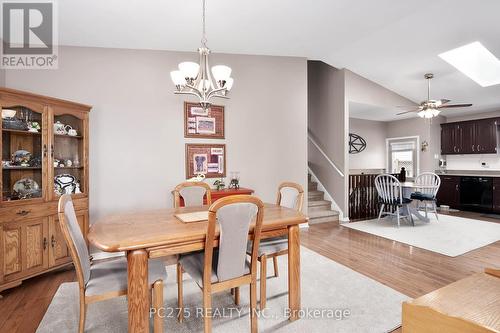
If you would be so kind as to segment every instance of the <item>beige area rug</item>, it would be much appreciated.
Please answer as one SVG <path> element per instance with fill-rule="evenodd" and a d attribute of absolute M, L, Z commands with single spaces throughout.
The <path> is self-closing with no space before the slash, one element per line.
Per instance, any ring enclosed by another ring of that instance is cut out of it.
<path fill-rule="evenodd" d="M 287 288 L 287 256 L 279 257 L 280 277 L 268 277 L 268 308 L 264 313 L 265 317 L 259 318 L 259 332 L 295 332 L 300 333 L 335 332 L 372 333 L 387 332 L 399 326 L 401 322 L 401 306 L 406 296 L 388 287 L 301 246 L 301 273 L 303 318 L 292 323 L 285 318 L 288 301 Z M 177 302 L 177 292 L 175 276 L 175 266 L 167 267 L 168 277 L 165 288 L 166 304 L 165 332 L 203 332 L 203 319 L 195 313 L 202 303 L 201 291 L 185 273 L 184 290 L 184 301 L 192 315 L 181 325 L 175 318 L 175 309 Z M 38 333 L 65 332 L 76 332 L 78 319 L 78 286 L 76 282 L 61 284 L 37 330 Z M 213 298 L 214 313 L 219 314 L 213 321 L 213 331 L 232 333 L 250 331 L 250 321 L 248 313 L 249 287 L 241 287 L 241 306 L 236 308 L 229 291 L 216 294 Z M 86 332 L 127 332 L 127 308 L 125 296 L 115 299 L 89 305 L 86 323 Z M 268 274 L 273 274 L 272 261 L 269 261 Z"/>
<path fill-rule="evenodd" d="M 500 223 L 488 222 L 472 219 L 439 214 L 439 220 L 437 220 L 434 214 L 429 214 L 430 219 L 429 223 L 424 222 L 414 219 L 417 225 L 413 226 L 405 219 L 401 219 L 401 227 L 397 228 L 397 223 L 395 218 L 386 217 L 377 222 L 378 219 L 342 224 L 342 226 L 354 229 L 389 239 L 434 252 L 453 257 L 461 255 L 465 253 L 482 247 L 500 240 Z"/>

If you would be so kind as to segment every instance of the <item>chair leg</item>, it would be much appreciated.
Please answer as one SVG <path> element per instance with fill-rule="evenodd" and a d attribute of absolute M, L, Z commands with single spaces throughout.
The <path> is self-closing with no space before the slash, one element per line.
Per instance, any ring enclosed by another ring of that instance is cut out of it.
<path fill-rule="evenodd" d="M 254 278 L 250 285 L 250 311 L 251 329 L 251 333 L 256 333 L 258 332 L 257 313 L 256 315 L 257 307 L 257 302 L 256 298 L 257 290 L 256 282 L 255 278 Z"/>
<path fill-rule="evenodd" d="M 239 287 L 235 287 L 234 290 L 234 295 L 235 305 L 239 306 L 240 304 L 240 289 Z"/>
<path fill-rule="evenodd" d="M 205 290 L 203 290 L 203 305 L 204 329 L 204 333 L 211 333 L 212 323 L 212 319 L 211 298 L 211 294 Z"/>
<path fill-rule="evenodd" d="M 278 264 L 278 258 L 279 257 L 275 256 L 273 258 L 274 271 L 274 275 L 275 277 L 279 277 Z"/>
<path fill-rule="evenodd" d="M 163 281 L 161 280 L 157 280 L 153 285 L 153 306 L 156 311 L 154 317 L 153 321 L 154 325 L 154 333 L 163 333 L 163 320 L 160 315 L 160 311 L 163 307 Z"/>
<path fill-rule="evenodd" d="M 261 268 L 260 273 L 260 308 L 261 310 L 265 309 L 266 305 L 266 288 L 267 268 L 267 257 L 265 254 L 260 257 Z"/>
<path fill-rule="evenodd" d="M 177 263 L 177 277 L 178 297 L 178 311 L 179 311 L 178 316 L 178 320 L 181 324 L 182 323 L 184 318 L 183 299 L 183 280 L 182 265 L 179 263 Z"/>
<path fill-rule="evenodd" d="M 386 204 L 382 204 L 381 207 L 378 217 L 378 220 L 376 221 L 379 221 L 382 215 L 385 205 Z"/>
<path fill-rule="evenodd" d="M 433 203 L 434 211 L 436 218 L 436 220 L 439 221 L 439 219 L 437 209 L 437 204 L 434 200 Z"/>
<path fill-rule="evenodd" d="M 79 333 L 84 333 L 85 327 L 85 320 L 86 316 L 87 304 L 85 304 L 85 297 L 84 295 L 80 295 L 80 307 L 79 326 Z"/>
<path fill-rule="evenodd" d="M 400 226 L 400 214 L 399 207 L 396 207 L 397 220 L 397 224 L 399 228 Z"/>
<path fill-rule="evenodd" d="M 235 288 L 231 288 L 231 295 L 233 295 L 234 297 L 235 293 Z"/>

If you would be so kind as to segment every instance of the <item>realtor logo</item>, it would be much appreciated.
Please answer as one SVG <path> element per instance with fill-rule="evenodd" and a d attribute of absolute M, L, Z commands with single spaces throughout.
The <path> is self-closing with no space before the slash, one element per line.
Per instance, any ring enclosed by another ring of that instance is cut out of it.
<path fill-rule="evenodd" d="M 9 69 L 57 69 L 57 38 L 55 21 L 55 3 L 50 1 L 28 2 L 10 2 L 4 1 L 2 4 L 2 38 L 1 67 Z"/>

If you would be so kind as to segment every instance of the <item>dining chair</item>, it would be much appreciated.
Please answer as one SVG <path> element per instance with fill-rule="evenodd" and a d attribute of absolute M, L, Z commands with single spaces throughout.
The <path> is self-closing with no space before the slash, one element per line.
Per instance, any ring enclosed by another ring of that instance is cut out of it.
<path fill-rule="evenodd" d="M 177 275 L 178 285 L 182 286 L 183 272 L 187 272 L 201 289 L 203 294 L 204 333 L 211 332 L 211 303 L 212 294 L 235 288 L 235 297 L 239 297 L 239 287 L 246 284 L 250 284 L 250 307 L 251 333 L 258 332 L 256 312 L 256 302 L 257 251 L 259 246 L 263 217 L 263 202 L 255 196 L 245 195 L 236 195 L 219 199 L 209 207 L 208 222 L 204 250 L 180 256 L 178 264 Z M 254 218 L 252 255 L 249 263 L 246 254 L 248 236 Z M 183 315 L 183 288 L 178 288 L 178 298 L 179 320 L 182 321 Z M 216 238 L 216 223 L 219 227 L 220 233 L 218 248 L 214 249 L 214 242 Z"/>
<path fill-rule="evenodd" d="M 87 306 L 92 303 L 102 301 L 121 296 L 127 295 L 127 259 L 123 257 L 117 259 L 97 261 L 93 262 L 90 258 L 86 243 L 77 220 L 72 200 L 70 195 L 66 194 L 59 199 L 58 209 L 59 225 L 68 247 L 75 267 L 79 288 L 79 301 L 80 307 L 78 332 L 83 333 L 85 329 L 85 321 Z M 163 280 L 166 280 L 166 270 L 162 260 L 149 260 L 149 281 L 152 291 L 151 295 L 153 307 L 156 311 L 153 319 L 154 329 L 155 333 L 163 332 L 163 320 L 159 315 L 159 309 L 163 307 Z"/>
<path fill-rule="evenodd" d="M 400 218 L 407 218 L 415 226 L 409 207 L 409 204 L 411 204 L 412 200 L 403 196 L 403 190 L 401 184 L 397 178 L 388 174 L 377 175 L 375 179 L 375 184 L 378 194 L 381 206 L 377 222 L 384 215 L 397 216 L 397 226 L 400 227 Z M 383 211 L 386 206 L 390 210 L 386 212 Z M 401 208 L 403 212 L 400 212 Z"/>
<path fill-rule="evenodd" d="M 185 207 L 194 206 L 202 206 L 204 203 L 203 199 L 206 194 L 207 205 L 211 205 L 211 190 L 208 184 L 201 182 L 183 182 L 175 187 L 173 192 L 174 196 L 174 208 L 180 208 L 180 198 L 183 198 Z"/>
<path fill-rule="evenodd" d="M 267 280 L 267 259 L 273 258 L 274 277 L 279 277 L 278 264 L 278 257 L 284 255 L 288 254 L 288 236 L 280 236 L 261 240 L 258 252 L 258 260 L 260 263 L 260 309 L 262 310 L 266 308 L 267 292 L 266 286 Z M 298 211 L 302 211 L 304 196 L 304 191 L 301 185 L 291 182 L 283 182 L 278 187 L 276 204 L 283 207 L 294 209 Z M 247 252 L 250 255 L 252 251 L 250 242 L 249 241 Z"/>
<path fill-rule="evenodd" d="M 410 198 L 418 201 L 424 205 L 423 209 L 418 203 L 417 205 L 417 209 L 425 211 L 425 217 L 427 218 L 429 212 L 434 213 L 438 221 L 439 219 L 437 211 L 436 196 L 438 191 L 440 187 L 441 181 L 440 177 L 436 174 L 431 172 L 425 172 L 418 175 L 415 179 L 415 187 L 416 191 L 411 194 Z"/>

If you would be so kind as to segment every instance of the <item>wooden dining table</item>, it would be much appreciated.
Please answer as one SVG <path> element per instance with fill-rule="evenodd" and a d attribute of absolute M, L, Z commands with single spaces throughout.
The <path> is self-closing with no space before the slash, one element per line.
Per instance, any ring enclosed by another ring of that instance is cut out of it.
<path fill-rule="evenodd" d="M 176 218 L 176 214 L 208 210 L 208 206 L 154 210 L 110 215 L 101 219 L 91 226 L 88 235 L 88 241 L 100 250 L 107 252 L 126 252 L 128 267 L 128 332 L 149 332 L 149 311 L 148 260 L 157 258 L 203 250 L 205 246 L 205 240 L 207 228 L 207 221 L 185 223 Z M 264 216 L 261 237 L 266 238 L 288 235 L 288 303 L 290 316 L 289 320 L 296 320 L 301 306 L 300 266 L 300 242 L 299 225 L 307 222 L 308 218 L 298 211 L 273 204 L 266 203 L 264 209 Z M 214 246 L 218 246 L 219 229 L 215 232 L 217 236 Z M 252 238 L 253 224 L 249 231 L 249 238 Z"/>

